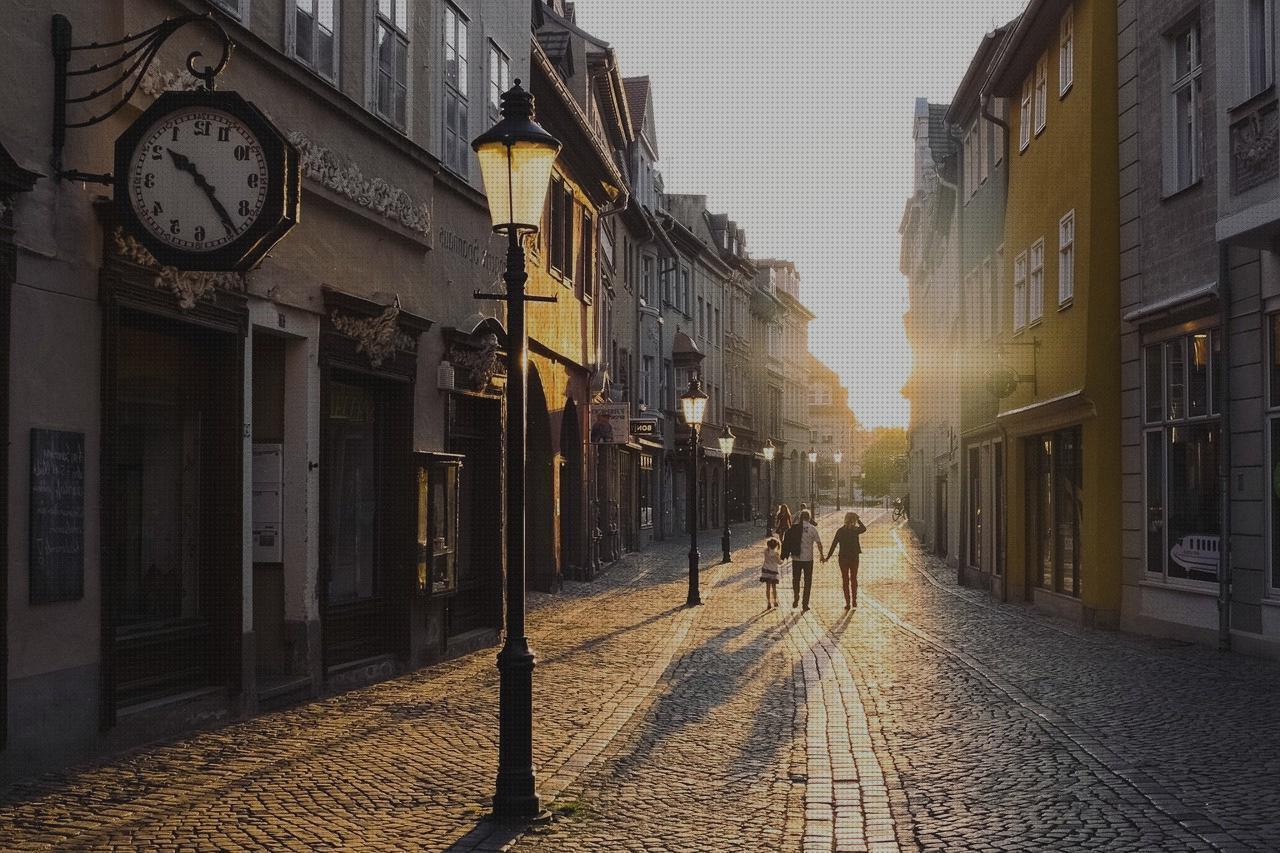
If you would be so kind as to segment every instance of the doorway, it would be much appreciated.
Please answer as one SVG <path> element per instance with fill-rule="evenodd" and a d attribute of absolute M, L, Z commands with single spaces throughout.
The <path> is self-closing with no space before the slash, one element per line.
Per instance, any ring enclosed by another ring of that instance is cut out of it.
<path fill-rule="evenodd" d="M 569 398 L 562 413 L 560 435 L 561 476 L 559 497 L 560 503 L 558 518 L 562 568 L 573 577 L 579 577 L 586 563 L 584 551 L 583 474 L 583 449 L 576 402 Z"/>

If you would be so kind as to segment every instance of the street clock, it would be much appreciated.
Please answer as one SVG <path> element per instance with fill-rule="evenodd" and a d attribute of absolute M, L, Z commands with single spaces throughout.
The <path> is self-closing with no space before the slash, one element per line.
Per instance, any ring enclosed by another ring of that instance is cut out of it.
<path fill-rule="evenodd" d="M 184 270 L 243 271 L 254 267 L 298 220 L 300 172 L 297 151 L 257 108 L 233 91 L 166 91 L 116 140 L 114 202 L 121 225 L 150 251 L 158 262 Z"/>

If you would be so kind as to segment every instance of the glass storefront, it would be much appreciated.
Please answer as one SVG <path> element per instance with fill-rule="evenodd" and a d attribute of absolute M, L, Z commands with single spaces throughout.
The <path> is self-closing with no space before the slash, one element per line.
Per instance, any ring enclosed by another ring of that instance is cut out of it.
<path fill-rule="evenodd" d="M 1220 375 L 1217 354 L 1221 345 L 1216 331 L 1203 330 L 1148 346 L 1145 350 L 1144 382 L 1144 478 L 1146 544 L 1145 567 L 1149 574 L 1168 580 L 1216 583 L 1218 578 L 1221 496 L 1219 481 L 1219 404 L 1216 389 Z"/>
<path fill-rule="evenodd" d="M 1081 428 L 1074 427 L 1026 439 L 1026 466 L 1027 492 L 1031 499 L 1028 508 L 1029 555 L 1033 562 L 1031 576 L 1040 588 L 1078 597 L 1080 593 L 1080 536 L 1083 500 Z"/>

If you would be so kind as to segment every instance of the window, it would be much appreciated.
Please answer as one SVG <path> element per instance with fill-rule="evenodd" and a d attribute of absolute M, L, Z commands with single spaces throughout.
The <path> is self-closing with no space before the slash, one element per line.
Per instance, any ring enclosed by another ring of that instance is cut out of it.
<path fill-rule="evenodd" d="M 500 119 L 501 95 L 511 87 L 510 68 L 510 60 L 502 50 L 491 40 L 489 44 L 488 94 L 487 103 L 489 123 L 494 124 Z"/>
<path fill-rule="evenodd" d="M 1249 95 L 1258 94 L 1271 85 L 1272 81 L 1272 0 L 1249 0 L 1248 16 L 1249 62 Z"/>
<path fill-rule="evenodd" d="M 445 67 L 444 92 L 444 165 L 461 176 L 466 177 L 470 156 L 468 126 L 468 54 L 467 50 L 468 22 L 454 7 L 446 4 L 444 8 Z"/>
<path fill-rule="evenodd" d="M 572 282 L 574 275 L 574 268 L 576 257 L 574 251 L 574 234 L 576 202 L 573 190 L 567 182 L 562 182 L 561 187 L 562 200 L 561 207 L 561 215 L 558 236 L 562 244 L 561 253 L 565 263 L 561 269 L 563 281 L 567 286 Z"/>
<path fill-rule="evenodd" d="M 696 335 L 700 338 L 704 338 L 705 303 L 702 297 L 697 297 L 697 312 L 695 316 L 695 323 Z"/>
<path fill-rule="evenodd" d="M 565 219 L 564 209 L 566 197 L 563 181 L 557 178 L 552 181 L 549 193 L 549 203 L 550 211 L 548 227 L 546 231 L 549 244 L 550 266 L 553 272 L 563 273 L 566 265 L 565 244 L 565 239 L 562 231 Z"/>
<path fill-rule="evenodd" d="M 582 288 L 583 295 L 589 298 L 594 295 L 594 284 L 593 280 L 594 272 L 594 229 L 589 209 L 579 205 L 578 208 L 581 212 L 580 221 L 581 225 L 577 267 L 578 280 Z"/>
<path fill-rule="evenodd" d="M 639 525 L 641 529 L 653 528 L 653 516 L 652 495 L 656 490 L 651 487 L 654 476 L 654 460 L 652 455 L 642 454 L 639 461 L 638 493 Z"/>
<path fill-rule="evenodd" d="M 978 130 L 978 151 L 979 165 L 978 172 L 980 181 L 984 182 L 989 178 L 990 161 L 988 140 L 993 135 L 987 121 L 980 114 L 977 120 Z"/>
<path fill-rule="evenodd" d="M 1059 229 L 1059 238 L 1058 301 L 1060 306 L 1064 306 L 1072 301 L 1074 294 L 1074 242 L 1075 230 L 1074 211 L 1071 211 L 1060 220 Z"/>
<path fill-rule="evenodd" d="M 691 301 L 690 282 L 690 274 L 688 268 L 681 268 L 679 272 L 679 309 L 686 315 L 690 315 L 692 307 Z"/>
<path fill-rule="evenodd" d="M 375 13 L 374 44 L 375 51 L 374 78 L 375 87 L 374 103 L 377 114 L 403 131 L 407 126 L 408 51 L 408 0 L 378 0 Z"/>
<path fill-rule="evenodd" d="M 714 336 L 716 345 L 719 346 L 722 339 L 721 318 L 721 313 L 720 308 L 714 308 Z"/>
<path fill-rule="evenodd" d="M 1031 135 L 1031 117 L 1033 105 L 1033 82 L 1032 77 L 1028 76 L 1023 85 L 1020 107 L 1020 150 L 1024 150 L 1029 146 Z"/>
<path fill-rule="evenodd" d="M 1083 503 L 1081 428 L 1074 427 L 1026 439 L 1026 487 L 1029 500 L 1027 508 L 1029 572 L 1040 588 L 1080 597 L 1080 531 Z"/>
<path fill-rule="evenodd" d="M 991 258 L 986 258 L 982 265 L 981 319 L 982 339 L 989 340 L 993 333 L 992 322 L 993 316 L 992 295 L 993 289 L 992 266 Z"/>
<path fill-rule="evenodd" d="M 641 295 L 646 304 L 651 306 L 655 304 L 653 291 L 654 287 L 654 260 L 651 256 L 645 255 L 642 259 L 642 268 Z"/>
<path fill-rule="evenodd" d="M 997 166 L 1004 160 L 1006 142 L 1004 130 L 996 126 L 991 129 L 994 150 L 993 161 Z M 1006 116 L 1006 101 L 1002 99 L 992 99 L 990 113 L 1003 120 Z"/>
<path fill-rule="evenodd" d="M 1064 96 L 1071 87 L 1074 81 L 1074 11 L 1073 6 L 1069 6 L 1062 18 L 1060 26 L 1059 75 L 1059 84 L 1060 96 Z"/>
<path fill-rule="evenodd" d="M 336 80 L 337 56 L 337 41 L 335 37 L 336 0 L 294 0 L 295 7 L 293 53 L 294 57 L 330 81 Z"/>
<path fill-rule="evenodd" d="M 1144 351 L 1144 470 L 1146 571 L 1165 579 L 1217 583 L 1220 524 L 1220 496 L 1218 462 L 1220 438 L 1217 408 L 1212 402 L 1218 331 L 1203 330 L 1147 346 Z"/>
<path fill-rule="evenodd" d="M 640 401 L 650 406 L 654 403 L 655 399 L 652 387 L 654 366 L 655 361 L 653 356 L 646 356 L 642 360 L 641 396 Z"/>
<path fill-rule="evenodd" d="M 1013 325 L 1015 332 L 1022 330 L 1026 326 L 1027 320 L 1027 253 L 1019 253 L 1014 262 Z"/>
<path fill-rule="evenodd" d="M 1038 136 L 1045 129 L 1047 118 L 1047 57 L 1042 56 L 1037 64 L 1035 79 L 1035 132 Z"/>
<path fill-rule="evenodd" d="M 1167 150 L 1173 165 L 1171 191 L 1182 190 L 1201 178 L 1202 133 L 1201 60 L 1200 53 L 1199 24 L 1194 23 L 1173 38 L 1171 53 L 1172 59 L 1171 114 L 1173 141 Z"/>
<path fill-rule="evenodd" d="M 420 593 L 444 594 L 456 591 L 457 585 L 456 561 L 457 557 L 460 459 L 429 453 L 415 454 L 417 461 L 417 588 Z"/>
<path fill-rule="evenodd" d="M 1030 260 L 1030 274 L 1028 300 L 1028 323 L 1033 324 L 1039 322 L 1043 317 L 1044 289 L 1044 242 L 1043 238 L 1032 245 Z"/>
<path fill-rule="evenodd" d="M 1004 316 L 1002 303 L 1006 299 L 1003 288 L 1004 260 L 1004 249 L 1003 245 L 997 248 L 993 268 L 994 276 L 993 289 L 994 293 L 992 302 L 993 320 L 993 334 L 1002 334 Z"/>

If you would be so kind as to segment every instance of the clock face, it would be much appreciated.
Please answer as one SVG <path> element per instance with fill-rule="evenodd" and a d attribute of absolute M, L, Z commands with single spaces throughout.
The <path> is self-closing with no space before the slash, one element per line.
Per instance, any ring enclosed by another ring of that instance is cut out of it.
<path fill-rule="evenodd" d="M 261 143 L 253 131 L 235 116 L 217 109 L 196 106 L 171 111 L 143 134 L 128 160 L 128 200 L 139 222 L 154 238 L 175 249 L 191 252 L 211 252 L 228 245 L 249 230 L 263 213 L 267 198 L 269 178 L 268 160 Z"/>

